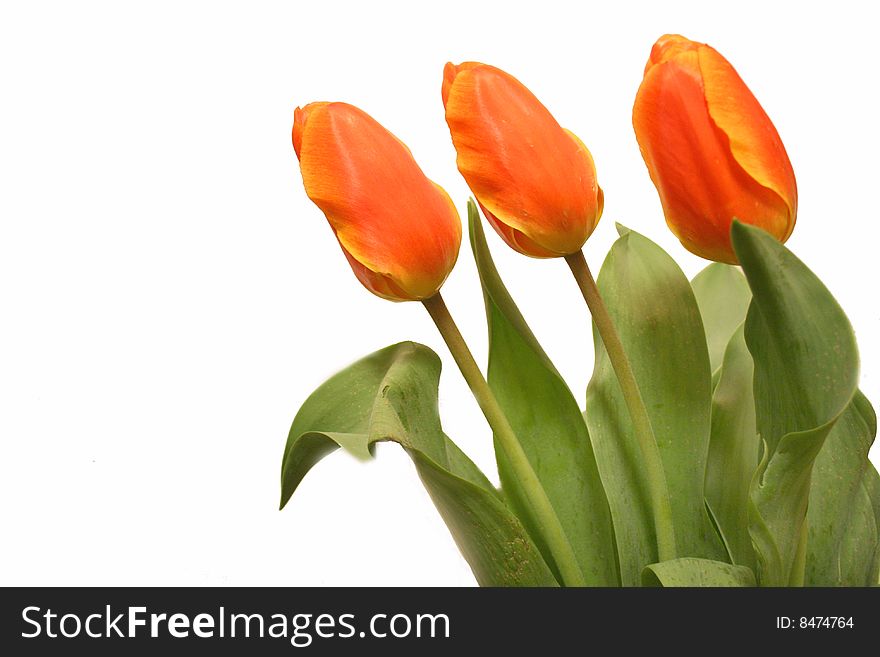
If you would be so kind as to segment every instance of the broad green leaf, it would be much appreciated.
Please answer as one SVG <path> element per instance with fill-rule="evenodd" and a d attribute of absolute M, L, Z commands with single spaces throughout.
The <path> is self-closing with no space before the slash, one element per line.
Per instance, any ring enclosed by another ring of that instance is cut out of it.
<path fill-rule="evenodd" d="M 708 346 L 711 369 L 713 373 L 721 366 L 725 351 L 729 342 L 737 328 L 744 321 L 751 297 L 751 293 L 745 278 L 737 267 L 720 263 L 712 263 L 700 272 L 691 283 L 702 317 Z"/>
<path fill-rule="evenodd" d="M 868 452 L 876 435 L 876 416 L 869 402 L 860 391 L 831 430 L 814 464 L 807 517 L 808 525 L 808 539 L 805 583 L 810 586 L 868 586 L 876 583 L 875 556 L 878 544 L 878 525 L 869 489 L 876 471 L 868 458 Z"/>
<path fill-rule="evenodd" d="M 748 530 L 748 499 L 750 483 L 758 463 L 760 443 L 756 430 L 753 389 L 753 364 L 744 340 L 742 328 L 751 298 L 751 292 L 741 271 L 736 267 L 720 263 L 711 263 L 692 280 L 692 286 L 701 314 L 706 334 L 714 385 L 712 412 L 712 425 L 705 484 L 707 503 L 733 563 L 755 568 L 755 558 Z"/>
<path fill-rule="evenodd" d="M 767 448 L 750 493 L 750 529 L 756 550 L 759 583 L 773 587 L 800 583 L 804 574 L 797 567 L 805 538 L 805 521 L 813 464 L 835 422 L 853 398 L 858 381 L 858 355 L 852 328 L 833 296 L 812 272 L 785 247 L 761 229 L 735 222 L 731 232 L 734 246 L 753 294 L 745 325 L 745 340 L 754 360 L 754 394 L 756 402 L 756 426 Z"/>
<path fill-rule="evenodd" d="M 711 396 L 711 373 L 702 320 L 690 283 L 675 263 L 660 247 L 638 233 L 624 230 L 611 249 L 601 269 L 597 282 L 630 360 L 656 436 L 669 489 L 679 555 L 723 560 L 725 551 L 711 523 L 704 502 L 704 481 L 710 430 Z M 641 455 L 619 385 L 600 337 L 594 327 L 595 369 L 587 391 L 586 419 L 610 503 L 619 550 L 622 583 L 631 586 L 640 585 L 643 567 L 658 560 L 648 493 L 641 464 Z"/>
<path fill-rule="evenodd" d="M 772 455 L 781 438 L 787 433 L 812 429 L 838 416 L 853 398 L 858 380 L 858 353 L 851 325 L 832 295 L 816 276 L 792 253 L 763 230 L 736 222 L 732 233 L 735 247 L 753 293 L 746 324 L 746 340 L 755 361 L 755 392 L 758 428 Z"/>
<path fill-rule="evenodd" d="M 733 565 L 728 563 L 698 558 L 680 558 L 647 566 L 643 572 L 642 581 L 644 586 L 665 587 L 752 587 L 756 586 L 754 572 L 748 567 Z"/>
<path fill-rule="evenodd" d="M 745 342 L 742 324 L 733 334 L 725 351 L 719 380 L 713 394 L 711 437 L 706 470 L 706 498 L 733 563 L 755 568 L 755 556 L 749 533 L 749 497 L 750 485 L 759 462 L 760 442 L 757 434 L 753 392 L 753 362 Z"/>
<path fill-rule="evenodd" d="M 472 201 L 469 205 L 470 238 L 483 289 L 489 330 L 489 355 L 488 382 L 519 440 L 558 517 L 589 586 L 615 586 L 619 584 L 614 537 L 608 501 L 600 479 L 587 428 L 578 405 L 568 387 L 538 343 L 502 282 L 490 255 L 475 206 Z M 550 564 L 551 559 L 541 539 L 541 527 L 531 518 L 519 483 L 502 450 L 495 447 L 503 490 Z"/>
<path fill-rule="evenodd" d="M 393 441 L 404 447 L 412 459 L 422 480 L 479 583 L 484 586 L 557 586 L 556 580 L 524 528 L 483 474 L 443 433 L 439 420 L 437 395 L 440 370 L 440 360 L 428 347 L 406 341 L 381 350 L 357 362 L 328 380 L 307 399 L 293 421 L 283 459 L 281 508 L 286 504 L 305 475 L 322 458 L 340 446 L 361 458 L 368 457 L 377 441 Z"/>

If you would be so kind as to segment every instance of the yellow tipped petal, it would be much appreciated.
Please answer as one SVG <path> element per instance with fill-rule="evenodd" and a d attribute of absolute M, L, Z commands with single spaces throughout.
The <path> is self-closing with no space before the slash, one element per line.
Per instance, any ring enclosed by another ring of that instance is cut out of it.
<path fill-rule="evenodd" d="M 363 111 L 346 103 L 315 103 L 295 111 L 293 140 L 307 194 L 326 216 L 356 276 L 369 290 L 382 297 L 398 301 L 424 299 L 435 295 L 455 264 L 462 235 L 459 215 L 447 193 L 425 176 L 404 144 Z"/>
<path fill-rule="evenodd" d="M 448 125 L 457 154 L 457 166 L 495 228 L 507 243 L 522 253 L 536 257 L 562 256 L 578 251 L 592 232 L 600 216 L 599 191 L 592 157 L 582 142 L 560 126 L 550 113 L 524 85 L 507 73 L 489 65 L 469 62 L 457 66 L 446 64 L 442 92 Z"/>
<path fill-rule="evenodd" d="M 633 108 L 633 123 L 639 145 L 652 180 L 657 188 L 668 225 L 688 250 L 708 259 L 735 264 L 737 260 L 730 239 L 730 227 L 734 218 L 763 228 L 783 242 L 790 235 L 796 219 L 797 193 L 793 170 L 775 128 L 758 102 L 730 64 L 712 48 L 677 35 L 668 35 L 659 39 L 652 50 Z"/>

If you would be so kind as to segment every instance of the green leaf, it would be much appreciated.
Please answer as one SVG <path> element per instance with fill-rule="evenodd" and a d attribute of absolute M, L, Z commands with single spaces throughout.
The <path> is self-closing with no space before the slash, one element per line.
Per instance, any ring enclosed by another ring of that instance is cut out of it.
<path fill-rule="evenodd" d="M 863 487 L 870 501 L 873 510 L 875 527 L 877 527 L 878 535 L 880 537 L 880 475 L 876 469 L 872 465 L 866 472 L 862 482 Z M 871 586 L 880 586 L 880 541 L 879 539 L 875 550 L 873 563 L 869 572 L 869 579 Z"/>
<path fill-rule="evenodd" d="M 726 552 L 710 521 L 704 502 L 704 481 L 710 430 L 711 394 L 711 372 L 701 316 L 690 283 L 673 260 L 660 247 L 634 231 L 624 231 L 609 252 L 598 277 L 598 285 L 628 355 L 654 430 L 669 489 L 679 555 L 723 560 Z M 639 449 L 615 373 L 600 338 L 594 327 L 595 369 L 587 391 L 586 419 L 613 514 L 623 585 L 639 586 L 643 567 L 658 560 L 648 493 Z"/>
<path fill-rule="evenodd" d="M 727 563 L 699 558 L 680 558 L 646 566 L 642 576 L 642 582 L 644 586 L 666 587 L 755 587 L 755 577 L 753 571 L 748 567 L 732 565 Z"/>
<path fill-rule="evenodd" d="M 857 392 L 853 400 L 831 430 L 814 464 L 807 517 L 808 537 L 805 583 L 810 586 L 868 586 L 876 583 L 875 557 L 878 546 L 878 525 L 870 490 L 877 474 L 867 455 L 875 437 L 877 427 L 875 411 L 861 392 Z"/>
<path fill-rule="evenodd" d="M 854 395 L 858 378 L 858 354 L 851 326 L 836 301 L 817 277 L 783 245 L 761 229 L 735 222 L 732 231 L 733 244 L 753 294 L 745 325 L 745 339 L 755 364 L 754 389 L 757 428 L 767 448 L 753 485 L 750 497 L 750 529 L 757 553 L 758 579 L 762 585 L 781 586 L 802 582 L 801 557 L 805 551 L 805 522 L 813 464 L 833 426 Z"/>
<path fill-rule="evenodd" d="M 706 472 L 706 498 L 733 563 L 755 568 L 755 556 L 749 533 L 749 497 L 750 485 L 758 464 L 761 444 L 757 434 L 753 390 L 754 366 L 745 342 L 743 328 L 741 324 L 731 338 L 725 352 L 718 382 L 713 394 L 711 437 Z"/>
<path fill-rule="evenodd" d="M 705 483 L 707 503 L 733 563 L 755 568 L 755 557 L 748 531 L 749 488 L 759 459 L 760 445 L 756 427 L 753 386 L 753 363 L 745 342 L 742 328 L 751 298 L 751 291 L 741 271 L 736 267 L 720 263 L 711 263 L 691 281 L 704 325 L 713 377 L 712 424 Z"/>
<path fill-rule="evenodd" d="M 556 586 L 556 580 L 524 528 L 483 474 L 443 433 L 440 425 L 437 396 L 440 371 L 440 360 L 427 346 L 405 342 L 385 348 L 357 362 L 329 379 L 308 398 L 293 421 L 283 459 L 281 508 L 286 504 L 306 473 L 324 456 L 340 446 L 361 458 L 370 456 L 372 446 L 379 441 L 393 441 L 403 446 L 411 457 L 424 484 L 480 584 L 486 586 Z"/>
<path fill-rule="evenodd" d="M 593 586 L 614 586 L 619 584 L 613 530 L 607 498 L 600 479 L 588 432 L 578 405 L 568 387 L 538 343 L 502 282 L 490 255 L 475 205 L 469 202 L 470 237 L 484 293 L 489 333 L 489 355 L 488 382 L 519 440 L 558 517 L 587 583 Z M 496 454 L 503 489 L 549 563 L 551 558 L 541 539 L 541 528 L 530 516 L 520 484 L 501 449 L 496 446 Z"/>
<path fill-rule="evenodd" d="M 719 263 L 712 263 L 701 271 L 693 280 L 691 284 L 702 316 L 709 352 L 710 366 L 713 373 L 721 366 L 725 351 L 735 331 L 745 319 L 751 297 L 751 293 L 745 278 L 737 267 Z"/>

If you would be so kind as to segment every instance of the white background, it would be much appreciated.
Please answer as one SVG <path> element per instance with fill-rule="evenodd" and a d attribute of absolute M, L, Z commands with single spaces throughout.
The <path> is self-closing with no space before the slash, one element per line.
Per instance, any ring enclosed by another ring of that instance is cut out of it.
<path fill-rule="evenodd" d="M 713 44 L 733 63 L 777 124 L 796 171 L 800 193 L 799 223 L 788 245 L 830 286 L 855 326 L 862 354 L 862 388 L 875 403 L 880 401 L 880 360 L 876 285 L 878 230 L 878 98 L 875 23 L 854 4 L 743 2 L 558 3 L 538 2 L 349 3 L 297 2 L 4 3 L 0 15 L 0 522 L 1 584 L 190 585 L 472 585 L 474 581 L 400 448 L 384 444 L 368 465 L 338 452 L 317 466 L 282 513 L 277 512 L 280 461 L 290 420 L 309 392 L 335 371 L 378 347 L 409 338 L 433 346 L 444 359 L 440 406 L 447 432 L 487 471 L 493 471 L 489 432 L 422 307 L 378 300 L 357 284 L 324 219 L 304 192 L 289 138 L 294 106 L 316 100 L 344 100 L 359 105 L 405 140 L 429 177 L 446 187 L 464 214 L 467 189 L 457 172 L 439 94 L 444 62 L 480 59 L 517 75 L 592 150 L 606 197 L 605 215 L 585 251 L 597 271 L 621 221 L 662 244 L 691 276 L 706 263 L 686 252 L 668 232 L 631 129 L 631 106 L 652 43 L 666 31 Z M 582 398 L 593 360 L 586 312 L 564 263 L 519 257 L 490 233 L 490 245 L 514 297 L 578 398 Z M 443 293 L 481 362 L 487 353 L 482 301 L 467 246 Z"/>

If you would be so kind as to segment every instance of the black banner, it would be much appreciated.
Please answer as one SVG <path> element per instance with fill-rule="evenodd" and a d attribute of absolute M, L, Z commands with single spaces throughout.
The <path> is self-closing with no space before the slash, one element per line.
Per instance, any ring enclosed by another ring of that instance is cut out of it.
<path fill-rule="evenodd" d="M 845 649 L 875 637 L 880 589 L 547 589 L 225 588 L 19 588 L 2 590 L 0 647 L 5 655 L 61 655 L 73 650 L 91 655 L 152 654 L 344 655 L 376 652 L 389 655 L 448 655 L 450 650 L 492 648 L 520 656 L 550 650 L 555 654 L 583 653 L 606 648 L 626 650 L 653 643 L 675 654 L 680 650 L 765 649 L 769 646 Z"/>

